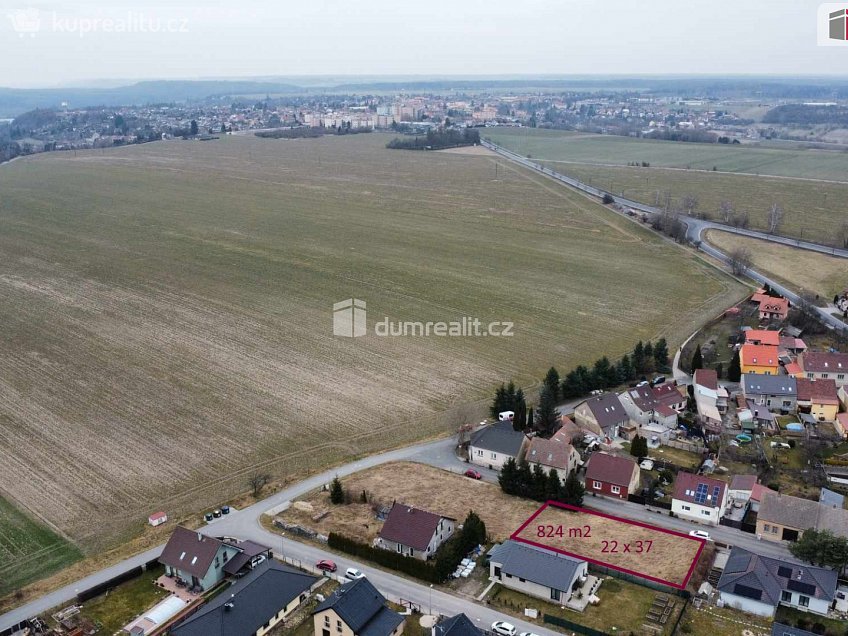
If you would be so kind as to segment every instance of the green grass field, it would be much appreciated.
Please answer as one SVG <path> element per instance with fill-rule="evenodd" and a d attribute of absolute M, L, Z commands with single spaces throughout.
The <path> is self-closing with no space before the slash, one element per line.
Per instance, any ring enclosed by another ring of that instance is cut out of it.
<path fill-rule="evenodd" d="M 670 194 L 673 207 L 680 208 L 683 197 L 693 195 L 698 198 L 698 211 L 713 219 L 719 219 L 720 203 L 726 200 L 732 202 L 736 209 L 748 212 L 751 228 L 767 229 L 766 215 L 772 203 L 777 202 L 785 209 L 785 217 L 778 233 L 829 244 L 841 241 L 840 232 L 846 220 L 843 203 L 848 197 L 848 154 L 833 151 L 778 149 L 749 146 L 728 146 L 713 144 L 690 144 L 626 138 L 614 136 L 563 134 L 559 132 L 527 129 L 490 129 L 485 133 L 496 142 L 524 154 L 530 154 L 553 169 L 614 193 L 652 205 L 664 205 L 666 193 Z M 649 161 L 651 168 L 626 166 L 629 161 Z M 847 183 L 822 181 L 788 177 L 841 180 Z M 717 165 L 718 172 L 711 172 L 712 165 Z"/>
<path fill-rule="evenodd" d="M 384 134 L 291 141 L 230 136 L 214 142 L 165 142 L 105 151 L 51 153 L 11 163 L 0 169 L 0 319 L 4 326 L 0 340 L 0 456 L 0 479 L 15 498 L 40 511 L 88 552 L 137 536 L 150 512 L 164 508 L 173 519 L 213 506 L 248 488 L 247 479 L 255 470 L 295 478 L 353 457 L 454 430 L 460 405 L 488 398 L 497 384 L 512 378 L 525 387 L 534 384 L 552 363 L 564 369 L 607 355 L 619 356 L 636 341 L 666 335 L 673 347 L 706 319 L 741 297 L 745 290 L 694 256 L 582 197 L 543 178 L 502 163 L 495 181 L 492 156 L 386 150 Z M 379 319 L 513 321 L 515 336 L 508 338 L 382 337 L 333 338 L 332 303 L 353 297 L 367 301 L 370 328 Z"/>
<path fill-rule="evenodd" d="M 42 524 L 35 521 L 0 496 L 0 596 L 12 592 L 28 581 L 48 575 L 80 559 L 83 555 L 76 547 Z"/>

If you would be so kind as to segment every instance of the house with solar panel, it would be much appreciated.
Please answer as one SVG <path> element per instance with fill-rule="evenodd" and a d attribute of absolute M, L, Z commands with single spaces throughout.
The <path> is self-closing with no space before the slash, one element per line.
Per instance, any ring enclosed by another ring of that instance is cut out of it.
<path fill-rule="evenodd" d="M 725 605 L 760 616 L 773 617 L 779 604 L 819 615 L 826 615 L 835 597 L 837 589 L 837 573 L 833 570 L 803 564 L 791 563 L 775 558 L 763 556 L 735 546 L 731 552 L 717 585 L 721 600 Z"/>
<path fill-rule="evenodd" d="M 702 475 L 679 472 L 675 480 L 672 502 L 672 512 L 678 517 L 709 525 L 718 525 L 727 507 L 728 497 L 727 483 L 723 481 Z"/>

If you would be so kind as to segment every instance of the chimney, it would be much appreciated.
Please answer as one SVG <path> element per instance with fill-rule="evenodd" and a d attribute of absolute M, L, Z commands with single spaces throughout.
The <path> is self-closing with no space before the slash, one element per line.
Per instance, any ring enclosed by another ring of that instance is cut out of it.
<path fill-rule="evenodd" d="M 198 541 L 201 542 L 202 542 L 203 538 L 201 533 L 198 532 L 197 535 Z"/>

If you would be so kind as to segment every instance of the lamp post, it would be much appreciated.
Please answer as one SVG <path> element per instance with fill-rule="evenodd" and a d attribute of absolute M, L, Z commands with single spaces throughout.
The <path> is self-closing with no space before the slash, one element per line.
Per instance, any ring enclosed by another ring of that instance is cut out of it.
<path fill-rule="evenodd" d="M 285 532 L 281 533 L 281 550 L 282 560 L 285 565 L 286 562 L 285 551 L 284 546 L 284 542 Z"/>
<path fill-rule="evenodd" d="M 433 584 L 429 584 L 429 614 L 432 615 L 432 596 Z"/>

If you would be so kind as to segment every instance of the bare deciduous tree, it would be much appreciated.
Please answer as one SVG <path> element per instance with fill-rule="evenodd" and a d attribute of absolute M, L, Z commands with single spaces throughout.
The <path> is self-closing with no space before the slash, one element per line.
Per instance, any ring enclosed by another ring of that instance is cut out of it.
<path fill-rule="evenodd" d="M 697 209 L 699 202 L 697 196 L 689 194 L 690 195 L 685 195 L 682 199 L 682 206 L 685 213 L 690 216 L 694 215 Z"/>
<path fill-rule="evenodd" d="M 745 247 L 736 247 L 728 253 L 728 262 L 734 275 L 738 276 L 745 274 L 752 264 L 750 248 Z"/>
<path fill-rule="evenodd" d="M 733 204 L 729 201 L 725 200 L 720 203 L 719 208 L 720 217 L 722 221 L 726 223 L 730 223 L 731 219 L 735 216 L 735 212 Z"/>
<path fill-rule="evenodd" d="M 730 222 L 734 227 L 743 228 L 747 228 L 749 224 L 749 216 L 747 211 L 739 211 L 738 213 L 734 213 L 731 217 Z"/>
<path fill-rule="evenodd" d="M 839 231 L 839 236 L 841 243 L 842 248 L 848 248 L 848 220 L 844 220 L 842 224 Z"/>
<path fill-rule="evenodd" d="M 258 497 L 263 488 L 271 479 L 270 475 L 265 473 L 255 473 L 248 480 L 248 485 L 251 487 L 254 498 Z"/>
<path fill-rule="evenodd" d="M 773 203 L 769 209 L 767 216 L 767 222 L 769 233 L 775 233 L 779 228 L 783 220 L 785 212 L 782 206 L 777 203 Z"/>

